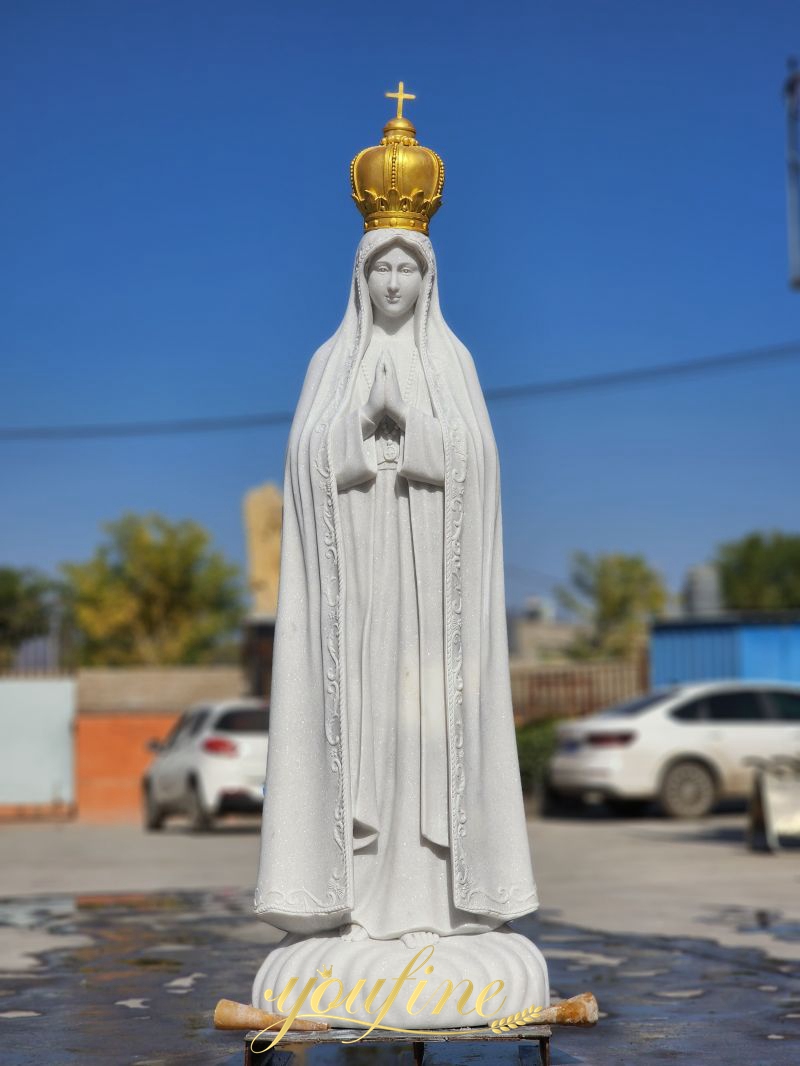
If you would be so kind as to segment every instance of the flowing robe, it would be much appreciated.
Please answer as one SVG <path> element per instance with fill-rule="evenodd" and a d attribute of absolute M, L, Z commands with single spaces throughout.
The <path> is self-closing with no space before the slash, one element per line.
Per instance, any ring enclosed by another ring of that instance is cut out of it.
<path fill-rule="evenodd" d="M 349 752 L 353 789 L 354 908 L 350 916 L 375 938 L 391 938 L 416 929 L 448 934 L 477 932 L 497 927 L 501 919 L 481 919 L 453 908 L 450 881 L 443 593 L 444 451 L 441 423 L 433 416 L 430 395 L 416 350 L 394 353 L 400 381 L 407 383 L 409 408 L 404 432 L 384 418 L 373 436 L 364 438 L 360 408 L 367 398 L 380 345 L 372 344 L 365 354 L 353 394 L 358 405 L 337 420 L 332 430 L 331 460 L 337 483 L 343 540 L 358 547 L 346 558 L 348 599 L 345 610 L 351 721 Z"/>
<path fill-rule="evenodd" d="M 357 659 L 364 649 L 362 615 L 370 584 L 371 503 L 380 482 L 348 484 L 348 470 L 365 456 L 355 425 L 363 398 L 357 372 L 373 332 L 365 269 L 370 255 L 391 241 L 402 240 L 422 256 L 427 266 L 415 312 L 416 346 L 427 392 L 419 395 L 420 413 L 435 419 L 442 448 L 443 485 L 412 476 L 415 453 L 432 462 L 431 423 L 412 412 L 406 429 L 403 458 L 408 496 L 408 529 L 435 537 L 426 550 L 412 537 L 416 591 L 422 623 L 419 636 L 421 749 L 426 763 L 419 785 L 420 846 L 447 860 L 449 901 L 457 911 L 452 926 L 477 914 L 491 926 L 534 911 L 538 905 L 522 799 L 511 702 L 505 610 L 499 471 L 494 437 L 470 353 L 449 330 L 439 310 L 435 259 L 429 239 L 420 234 L 388 229 L 365 233 L 358 247 L 348 308 L 339 331 L 317 351 L 309 366 L 292 425 L 286 456 L 280 578 L 273 664 L 269 745 L 259 867 L 254 903 L 255 915 L 287 931 L 312 934 L 358 919 L 365 881 L 355 869 L 383 829 L 376 766 L 361 730 L 372 723 L 362 712 L 364 676 L 370 688 L 390 683 L 372 670 L 362 675 Z M 444 684 L 444 735 L 436 709 L 440 678 Z M 426 629 L 428 619 L 442 618 L 441 636 Z M 420 897 L 421 924 L 413 919 L 412 928 L 426 928 L 424 900 Z M 408 567 L 401 588 L 413 591 Z M 442 515 L 441 543 L 437 538 L 438 514 Z M 379 936 L 394 929 L 390 919 Z"/>

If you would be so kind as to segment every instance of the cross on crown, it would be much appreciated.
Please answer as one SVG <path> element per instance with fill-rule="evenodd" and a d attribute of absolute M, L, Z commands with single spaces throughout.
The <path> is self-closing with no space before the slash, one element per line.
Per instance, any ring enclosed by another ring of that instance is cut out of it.
<path fill-rule="evenodd" d="M 385 95 L 388 98 L 392 98 L 397 99 L 397 118 L 402 118 L 403 101 L 408 100 L 412 100 L 416 99 L 415 94 L 404 93 L 404 81 L 399 81 L 397 92 L 386 92 Z"/>

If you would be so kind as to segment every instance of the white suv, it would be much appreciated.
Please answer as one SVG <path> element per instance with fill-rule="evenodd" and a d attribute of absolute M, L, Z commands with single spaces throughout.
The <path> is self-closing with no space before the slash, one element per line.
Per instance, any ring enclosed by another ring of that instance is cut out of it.
<path fill-rule="evenodd" d="M 211 829 L 216 816 L 228 813 L 262 813 L 268 741 L 268 703 L 255 699 L 242 698 L 193 706 L 183 714 L 165 741 L 151 741 L 147 747 L 157 753 L 142 779 L 144 822 L 147 829 L 160 830 L 166 816 L 174 813 L 187 814 L 193 830 Z"/>
<path fill-rule="evenodd" d="M 660 690 L 581 719 L 558 723 L 557 749 L 550 763 L 547 784 L 549 798 L 600 793 L 612 808 L 631 811 L 657 798 L 664 812 L 673 817 L 698 817 L 709 813 L 719 798 L 746 798 L 751 789 L 754 770 L 748 759 L 800 754 L 800 686 L 768 681 L 722 681 L 686 684 Z"/>

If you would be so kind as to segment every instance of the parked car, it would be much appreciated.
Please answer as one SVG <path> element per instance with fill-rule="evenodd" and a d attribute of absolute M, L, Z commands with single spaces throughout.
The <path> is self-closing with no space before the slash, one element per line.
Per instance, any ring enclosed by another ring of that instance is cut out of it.
<path fill-rule="evenodd" d="M 698 817 L 709 813 L 721 798 L 746 798 L 751 790 L 754 768 L 745 761 L 750 757 L 763 758 L 800 752 L 800 686 L 767 681 L 748 682 L 722 681 L 675 685 L 608 708 L 583 719 L 558 723 L 556 751 L 548 768 L 547 787 L 550 797 L 582 797 L 589 793 L 600 794 L 613 809 L 628 810 L 642 808 L 655 798 L 667 815 L 680 818 Z"/>
<path fill-rule="evenodd" d="M 151 741 L 148 747 L 156 753 L 142 780 L 144 824 L 150 830 L 161 829 L 166 817 L 178 813 L 187 815 L 193 830 L 210 829 L 218 816 L 230 813 L 260 813 L 263 805 L 268 739 L 268 704 L 258 699 L 235 699 L 193 706 L 183 714 L 165 741 Z"/>

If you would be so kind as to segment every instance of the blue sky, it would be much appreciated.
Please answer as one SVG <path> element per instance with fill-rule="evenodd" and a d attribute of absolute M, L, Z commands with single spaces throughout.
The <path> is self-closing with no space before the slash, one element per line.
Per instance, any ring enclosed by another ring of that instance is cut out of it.
<path fill-rule="evenodd" d="M 353 153 L 377 140 L 393 106 L 382 95 L 402 78 L 418 99 L 405 107 L 423 143 L 438 150 L 447 165 L 444 205 L 432 224 L 444 314 L 473 354 L 484 388 L 646 366 L 800 339 L 800 295 L 787 288 L 783 83 L 787 55 L 800 51 L 800 10 L 795 2 L 576 2 L 369 8 L 340 4 L 246 2 L 18 2 L 0 11 L 1 130 L 6 164 L 0 171 L 0 427 L 231 415 L 294 408 L 309 357 L 342 318 L 361 220 L 349 197 L 348 168 Z M 514 603 L 565 578 L 573 550 L 641 552 L 676 589 L 687 566 L 707 558 L 717 544 L 755 529 L 799 532 L 800 357 L 708 374 L 491 405 L 501 464 L 509 599 Z M 45 568 L 90 556 L 103 523 L 130 509 L 201 521 L 228 555 L 244 561 L 241 500 L 248 487 L 282 476 L 287 426 L 204 435 L 63 442 L 0 442 L 0 562 Z"/>

